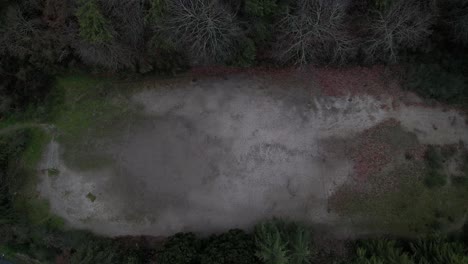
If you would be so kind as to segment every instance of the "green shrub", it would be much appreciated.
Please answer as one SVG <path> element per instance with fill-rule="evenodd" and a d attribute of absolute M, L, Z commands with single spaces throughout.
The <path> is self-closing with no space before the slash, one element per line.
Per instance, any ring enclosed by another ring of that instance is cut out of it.
<path fill-rule="evenodd" d="M 386 9 L 392 4 L 393 0 L 374 0 L 373 4 L 374 4 L 376 8 L 380 10 L 384 10 Z"/>
<path fill-rule="evenodd" d="M 249 38 L 244 38 L 243 41 L 240 41 L 239 46 L 239 51 L 235 57 L 234 58 L 232 63 L 230 63 L 234 66 L 243 67 L 247 67 L 251 66 L 255 64 L 256 54 L 256 48 L 255 44 L 253 40 Z"/>
<path fill-rule="evenodd" d="M 103 43 L 107 41 L 112 40 L 113 36 L 110 30 L 110 25 L 106 18 L 103 15 L 99 8 L 98 2 L 95 0 L 80 0 L 80 6 L 76 14 L 79 23 L 80 31 L 80 35 L 82 38 L 90 43 Z"/>
<path fill-rule="evenodd" d="M 381 239 L 373 240 L 361 242 L 361 244 L 357 249 L 356 255 L 357 255 L 356 259 L 351 263 L 356 264 L 384 264 L 388 263 L 403 264 L 415 264 L 415 263 L 412 257 L 400 247 L 396 245 L 398 244 L 393 240 Z"/>
<path fill-rule="evenodd" d="M 437 170 L 441 169 L 443 164 L 442 157 L 440 152 L 439 149 L 434 146 L 429 146 L 425 154 L 424 158 L 427 165 L 430 169 Z"/>
<path fill-rule="evenodd" d="M 294 224 L 290 232 L 289 239 L 289 245 L 291 258 L 290 259 L 290 264 L 303 264 L 310 263 L 312 257 L 315 253 L 311 247 L 312 242 L 311 241 L 311 235 L 308 229 L 300 225 Z"/>
<path fill-rule="evenodd" d="M 70 264 L 94 264 L 98 263 L 103 264 L 112 264 L 119 263 L 118 259 L 119 259 L 117 246 L 109 239 L 90 239 L 87 241 L 83 241 L 80 247 L 77 248 L 75 253 L 72 256 L 70 260 Z"/>
<path fill-rule="evenodd" d="M 426 175 L 424 181 L 425 185 L 430 188 L 441 187 L 446 185 L 447 181 L 447 177 L 443 174 L 435 170 L 429 170 Z"/>
<path fill-rule="evenodd" d="M 275 220 L 266 221 L 256 226 L 255 230 L 257 249 L 256 255 L 265 263 L 273 263 L 278 264 L 282 263 L 295 264 L 303 264 L 310 263 L 312 258 L 315 254 L 315 251 L 312 245 L 310 229 L 300 224 L 294 222 L 290 223 L 275 219 Z"/>
<path fill-rule="evenodd" d="M 149 24 L 158 23 L 163 16 L 164 15 L 165 1 L 166 0 L 151 0 L 149 1 L 150 7 L 145 18 L 145 22 Z"/>
<path fill-rule="evenodd" d="M 440 149 L 434 146 L 429 146 L 425 154 L 425 159 L 427 170 L 424 180 L 425 185 L 430 188 L 439 187 L 445 186 L 447 182 L 447 176 L 440 172 L 443 167 L 443 158 Z"/>
<path fill-rule="evenodd" d="M 450 242 L 443 238 L 439 236 L 432 236 L 427 238 L 419 240 L 415 242 L 410 244 L 411 248 L 414 253 L 415 258 L 422 264 L 461 264 L 468 263 L 468 257 L 466 254 L 463 244 L 455 242 Z"/>
<path fill-rule="evenodd" d="M 424 97 L 438 100 L 450 103 L 461 103 L 466 100 L 468 93 L 468 84 L 466 81 L 464 76 L 455 72 L 449 71 L 445 69 L 439 64 L 421 64 L 417 65 L 412 65 L 408 71 L 408 76 L 405 87 L 409 90 L 414 91 Z"/>
<path fill-rule="evenodd" d="M 195 262 L 198 256 L 198 241 L 196 237 L 193 233 L 179 233 L 170 237 L 164 245 L 162 250 L 157 257 L 158 263 L 163 264 L 190 264 Z"/>
<path fill-rule="evenodd" d="M 278 9 L 277 0 L 246 0 L 245 3 L 244 9 L 246 14 L 257 17 L 262 18 L 267 17 L 273 15 L 277 12 Z"/>
<path fill-rule="evenodd" d="M 205 247 L 200 257 L 200 263 L 207 264 L 254 264 L 258 261 L 255 256 L 255 244 L 254 237 L 241 230 L 235 229 L 219 235 L 214 235 L 209 238 Z"/>
<path fill-rule="evenodd" d="M 256 250 L 256 255 L 263 263 L 268 264 L 285 264 L 289 263 L 290 259 L 288 249 L 287 250 L 288 243 L 285 239 L 280 233 L 279 222 L 275 220 L 264 222 L 256 226 L 255 231 L 257 251 Z"/>
<path fill-rule="evenodd" d="M 149 65 L 146 70 L 140 66 L 140 72 L 143 73 L 154 72 L 159 73 L 174 74 L 180 72 L 189 68 L 189 62 L 187 57 L 183 54 L 178 51 L 170 41 L 159 34 L 155 33 L 147 44 L 147 57 L 146 61 Z"/>
<path fill-rule="evenodd" d="M 452 181 L 453 185 L 461 187 L 465 187 L 468 186 L 468 176 L 454 176 L 453 178 L 452 176 Z"/>

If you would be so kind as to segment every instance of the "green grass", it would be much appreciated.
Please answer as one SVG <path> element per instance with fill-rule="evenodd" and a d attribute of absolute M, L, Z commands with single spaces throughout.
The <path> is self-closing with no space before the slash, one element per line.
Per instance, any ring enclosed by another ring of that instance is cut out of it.
<path fill-rule="evenodd" d="M 47 171 L 48 176 L 53 177 L 59 176 L 60 172 L 57 168 L 49 168 Z"/>
<path fill-rule="evenodd" d="M 51 135 L 47 134 L 44 130 L 38 128 L 29 129 L 31 135 L 31 139 L 24 152 L 22 157 L 23 171 L 22 175 L 23 177 L 23 182 L 18 194 L 15 198 L 15 205 L 18 210 L 24 212 L 31 224 L 36 225 L 51 223 L 57 228 L 62 228 L 64 224 L 63 220 L 50 213 L 50 208 L 48 203 L 46 200 L 39 198 L 36 188 L 39 179 L 37 175 L 39 173 L 36 169 L 41 158 L 45 145 L 51 140 Z"/>
<path fill-rule="evenodd" d="M 44 148 L 51 139 L 51 136 L 42 129 L 38 128 L 30 128 L 29 130 L 31 135 L 31 139 L 22 157 L 24 165 L 27 169 L 33 171 L 36 169 L 37 165 L 41 158 L 43 153 Z"/>
<path fill-rule="evenodd" d="M 90 192 L 85 196 L 92 202 L 94 202 L 95 201 L 97 197 L 93 194 Z"/>
<path fill-rule="evenodd" d="M 13 258 L 15 255 L 15 251 L 9 247 L 4 245 L 0 245 L 0 255 L 2 255 L 2 254 L 7 258 Z"/>
<path fill-rule="evenodd" d="M 69 166 L 83 170 L 99 168 L 114 161 L 101 152 L 102 146 L 97 147 L 95 142 L 99 140 L 101 144 L 105 144 L 106 140 L 110 140 L 121 132 L 126 121 L 132 116 L 133 112 L 125 95 L 125 88 L 110 79 L 100 79 L 94 78 L 84 75 L 72 75 L 58 78 L 56 96 L 62 98 L 61 103 L 52 108 L 53 123 L 55 124 L 59 133 L 58 140 L 64 147 L 64 158 Z"/>
<path fill-rule="evenodd" d="M 401 164 L 395 169 L 380 175 L 376 175 L 370 184 L 374 188 L 386 186 L 388 179 L 396 179 L 396 183 L 391 189 L 371 189 L 371 191 L 357 191 L 346 185 L 336 194 L 342 196 L 338 201 L 332 202 L 332 206 L 339 214 L 356 219 L 356 224 L 368 231 L 380 232 L 404 236 L 414 236 L 434 231 L 441 231 L 455 225 L 456 221 L 463 218 L 468 209 L 468 188 L 446 186 L 438 188 L 429 188 L 424 184 L 423 175 L 425 168 L 424 164 L 413 163 Z"/>

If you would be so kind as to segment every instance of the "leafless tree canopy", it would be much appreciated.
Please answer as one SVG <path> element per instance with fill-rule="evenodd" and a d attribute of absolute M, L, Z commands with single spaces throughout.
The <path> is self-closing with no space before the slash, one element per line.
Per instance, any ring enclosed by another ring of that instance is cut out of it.
<path fill-rule="evenodd" d="M 29 35 L 29 38 L 37 37 L 38 31 L 38 25 L 32 21 L 26 20 L 21 11 L 19 7 L 10 7 L 6 13 L 7 19 L 10 23 L 6 26 L 0 28 L 0 52 L 14 54 L 20 57 L 23 57 L 32 53 L 33 51 L 30 46 L 27 38 Z"/>
<path fill-rule="evenodd" d="M 231 12 L 217 0 L 168 0 L 167 5 L 167 13 L 162 26 L 164 34 L 179 48 L 186 50 L 195 63 L 199 63 L 223 61 L 231 57 L 236 47 L 236 41 L 243 34 L 236 19 L 235 15 Z"/>
<path fill-rule="evenodd" d="M 448 23 L 451 28 L 453 36 L 455 41 L 464 44 L 468 44 L 468 1 L 460 0 L 450 0 L 449 2 L 452 6 L 452 10 L 449 12 Z"/>
<path fill-rule="evenodd" d="M 31 20 L 26 19 L 20 6 L 13 6 L 8 9 L 6 13 L 8 23 L 4 26 L 0 28 L 0 53 L 8 54 L 23 59 L 27 58 L 29 61 L 38 65 L 46 65 L 45 61 L 56 63 L 61 62 L 63 58 L 69 55 L 68 43 L 66 37 L 66 29 L 60 31 L 63 35 L 58 35 L 51 31 L 46 29 L 41 19 Z"/>
<path fill-rule="evenodd" d="M 353 51 L 352 39 L 347 32 L 345 27 L 346 23 L 346 17 L 347 1 L 333 0 L 298 0 L 297 4 L 292 10 L 288 11 L 278 25 L 279 34 L 278 37 L 278 58 L 282 61 L 288 63 L 300 64 L 343 63 Z"/>
<path fill-rule="evenodd" d="M 408 0 L 396 0 L 387 8 L 383 10 L 374 10 L 368 25 L 368 38 L 365 43 L 364 52 L 368 61 L 373 61 L 380 60 L 391 63 L 395 63 L 398 59 L 399 51 L 404 48 L 411 48 L 417 46 L 431 34 L 431 26 L 433 22 L 433 15 L 429 12 L 421 7 L 416 1 Z"/>

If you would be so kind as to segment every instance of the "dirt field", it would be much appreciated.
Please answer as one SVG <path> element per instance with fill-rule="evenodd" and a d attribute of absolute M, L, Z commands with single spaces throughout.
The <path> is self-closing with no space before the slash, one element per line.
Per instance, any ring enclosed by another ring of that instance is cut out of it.
<path fill-rule="evenodd" d="M 465 117 L 456 111 L 439 107 L 430 108 L 420 104 L 420 99 L 414 96 L 396 99 L 389 96 L 352 95 L 328 96 L 313 82 L 299 78 L 279 80 L 268 76 L 258 77 L 234 75 L 225 78 L 182 79 L 141 83 L 143 88 L 121 99 L 136 111 L 124 121 L 105 125 L 111 137 L 95 137 L 91 134 L 83 135 L 84 141 L 68 142 L 65 147 L 59 139 L 50 142 L 41 165 L 42 173 L 38 189 L 43 197 L 49 200 L 52 211 L 66 220 L 71 226 L 89 229 L 105 235 L 168 235 L 178 231 L 215 232 L 235 227 L 247 228 L 262 218 L 281 217 L 309 221 L 342 230 L 349 226 L 349 220 L 330 209 L 329 199 L 339 187 L 348 182 L 361 180 L 357 166 L 360 161 L 349 154 L 349 150 L 360 135 L 381 123 L 390 120 L 397 122 L 400 130 L 389 136 L 406 133 L 403 139 L 407 145 L 468 143 L 468 127 Z M 71 149 L 82 147 L 85 141 L 87 146 L 87 154 L 108 161 L 92 168 L 81 168 L 74 163 L 74 156 L 66 153 Z M 363 149 L 363 157 L 374 158 L 371 150 Z M 395 150 L 391 155 L 405 155 Z M 394 145 L 400 144 L 397 136 Z"/>

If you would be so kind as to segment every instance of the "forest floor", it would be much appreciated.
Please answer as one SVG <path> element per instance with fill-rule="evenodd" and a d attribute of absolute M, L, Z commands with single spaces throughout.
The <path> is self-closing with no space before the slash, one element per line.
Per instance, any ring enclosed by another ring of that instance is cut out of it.
<path fill-rule="evenodd" d="M 57 107 L 53 124 L 56 128 L 56 135 L 47 146 L 40 164 L 38 191 L 48 202 L 53 213 L 63 218 L 68 225 L 92 230 L 105 235 L 169 235 L 179 231 L 192 231 L 206 234 L 233 228 L 248 228 L 262 219 L 276 217 L 299 220 L 318 224 L 342 237 L 379 232 L 395 234 L 416 234 L 434 226 L 435 221 L 447 230 L 466 217 L 468 189 L 449 183 L 442 187 L 428 188 L 423 183 L 425 167 L 423 156 L 428 145 L 451 145 L 455 153 L 447 160 L 450 176 L 463 173 L 465 145 L 468 141 L 468 125 L 465 115 L 456 109 L 440 105 L 430 105 L 415 95 L 401 90 L 396 81 L 389 79 L 382 69 L 316 70 L 312 72 L 262 72 L 205 74 L 202 69 L 187 76 L 163 80 L 144 80 L 133 83 L 124 83 L 75 75 L 62 77 L 57 84 L 65 103 Z"/>

